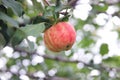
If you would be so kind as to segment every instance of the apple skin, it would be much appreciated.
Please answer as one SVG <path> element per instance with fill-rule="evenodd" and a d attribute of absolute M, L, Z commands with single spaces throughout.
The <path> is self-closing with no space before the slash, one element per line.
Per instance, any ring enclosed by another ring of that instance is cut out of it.
<path fill-rule="evenodd" d="M 67 22 L 57 22 L 59 23 L 55 24 L 48 29 L 44 32 L 44 42 L 47 48 L 52 51 L 55 52 L 65 51 L 71 49 L 71 48 L 73 45 L 76 39 L 76 34 L 75 30 L 73 26 Z"/>

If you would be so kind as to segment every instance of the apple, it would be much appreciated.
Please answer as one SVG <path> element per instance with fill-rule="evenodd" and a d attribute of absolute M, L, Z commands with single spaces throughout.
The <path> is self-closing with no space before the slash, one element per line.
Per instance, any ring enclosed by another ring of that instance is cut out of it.
<path fill-rule="evenodd" d="M 54 52 L 58 52 L 67 50 L 71 49 L 71 48 L 73 45 L 76 39 L 76 33 L 74 28 L 70 23 L 66 22 L 57 22 L 59 23 L 55 24 L 48 29 L 44 32 L 44 42 L 47 48 L 52 51 Z"/>

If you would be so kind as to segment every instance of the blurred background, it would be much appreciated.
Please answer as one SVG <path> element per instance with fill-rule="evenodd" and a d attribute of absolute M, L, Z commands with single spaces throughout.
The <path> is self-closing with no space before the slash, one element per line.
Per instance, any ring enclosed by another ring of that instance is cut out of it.
<path fill-rule="evenodd" d="M 63 6 L 70 5 L 71 7 L 67 9 L 68 13 L 70 14 L 68 21 L 73 25 L 75 29 L 77 34 L 75 43 L 71 49 L 67 51 L 64 51 L 57 53 L 50 51 L 46 48 L 44 43 L 43 38 L 44 33 L 42 33 L 46 26 L 38 23 L 44 19 L 40 17 L 35 17 L 42 14 L 46 9 L 45 17 L 51 19 L 51 15 L 53 15 L 52 10 L 53 8 L 45 6 L 55 6 L 57 1 L 57 0 L 0 0 L 0 80 L 120 80 L 120 24 L 120 0 L 58 0 L 62 6 L 59 8 L 61 12 L 65 12 L 67 8 L 60 8 Z M 64 15 L 60 15 L 59 18 L 60 18 Z M 21 30 L 25 31 L 24 34 Z M 27 35 L 27 37 L 24 36 Z"/>

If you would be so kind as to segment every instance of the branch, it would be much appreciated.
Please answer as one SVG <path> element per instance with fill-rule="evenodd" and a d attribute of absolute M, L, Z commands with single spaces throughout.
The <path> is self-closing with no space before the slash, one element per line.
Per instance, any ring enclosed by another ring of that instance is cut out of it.
<path fill-rule="evenodd" d="M 45 5 L 50 6 L 50 4 L 47 0 L 43 0 L 45 4 Z"/>
<path fill-rule="evenodd" d="M 104 2 L 110 5 L 112 5 L 119 4 L 120 2 L 120 0 L 105 0 Z"/>
<path fill-rule="evenodd" d="M 47 80 L 70 80 L 68 78 L 56 76 L 52 76 L 46 75 L 46 77 L 42 79 Z M 0 68 L 0 72 L 5 73 L 5 72 L 9 72 L 16 76 L 20 76 L 21 74 L 18 73 L 20 72 L 15 73 L 10 71 L 10 69 L 1 70 Z M 26 75 L 32 80 L 39 80 L 40 78 L 41 77 L 36 77 L 32 74 L 28 73 Z M 0 79 L 1 80 L 1 77 Z"/>
<path fill-rule="evenodd" d="M 101 64 L 96 65 L 92 63 L 90 63 L 88 64 L 82 61 L 75 60 L 71 60 L 67 58 L 64 58 L 57 56 L 43 55 L 38 54 L 35 52 L 29 52 L 22 49 L 16 48 L 14 48 L 14 51 L 23 52 L 30 54 L 36 54 L 43 57 L 43 58 L 57 61 L 61 62 L 70 63 L 82 63 L 87 67 L 94 69 L 96 69 L 100 71 L 101 71 L 101 72 L 106 70 L 108 72 L 114 69 L 118 72 L 120 72 L 120 68 L 112 67 L 109 66 L 101 63 Z"/>
<path fill-rule="evenodd" d="M 36 54 L 40 56 L 41 56 L 46 59 L 55 60 L 60 62 L 73 63 L 80 63 L 80 62 L 84 64 L 85 66 L 89 67 L 93 67 L 95 65 L 91 64 L 88 64 L 82 61 L 75 60 L 67 59 L 69 58 L 64 58 L 57 56 L 52 56 L 48 55 L 44 54 L 46 55 L 41 55 L 36 52 L 31 52 L 18 48 L 14 48 L 14 51 L 23 52 L 30 54 Z"/>
<path fill-rule="evenodd" d="M 101 3 L 104 4 L 111 5 L 115 5 L 119 3 L 120 1 L 120 0 L 107 0 L 99 1 L 101 0 L 97 0 L 95 1 L 90 1 L 90 4 L 93 5 L 97 5 Z"/>
<path fill-rule="evenodd" d="M 71 80 L 67 78 L 54 76 L 55 77 L 47 77 L 43 80 Z"/>
<path fill-rule="evenodd" d="M 68 5 L 73 7 L 74 8 L 75 7 L 78 0 L 68 0 Z"/>

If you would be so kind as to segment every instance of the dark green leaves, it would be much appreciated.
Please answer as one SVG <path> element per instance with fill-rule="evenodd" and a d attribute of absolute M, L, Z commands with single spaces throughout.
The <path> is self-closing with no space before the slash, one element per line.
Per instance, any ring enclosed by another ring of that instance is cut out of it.
<path fill-rule="evenodd" d="M 41 14 L 44 10 L 44 9 L 41 3 L 38 3 L 37 0 L 31 0 L 34 6 L 33 6 L 35 10 L 40 10 Z"/>
<path fill-rule="evenodd" d="M 32 23 L 35 24 L 42 22 L 50 23 L 49 22 L 51 21 L 43 16 L 37 16 L 33 19 Z"/>
<path fill-rule="evenodd" d="M 22 30 L 18 29 L 14 34 L 11 40 L 12 45 L 14 46 L 20 43 L 26 36 L 24 32 Z"/>
<path fill-rule="evenodd" d="M 6 15 L 5 13 L 1 12 L 0 13 L 0 19 L 2 19 L 2 20 L 7 22 L 9 25 L 13 26 L 18 27 L 18 25 L 17 21 L 16 21 L 12 18 Z"/>
<path fill-rule="evenodd" d="M 13 45 L 14 46 L 18 44 L 25 38 L 28 36 L 33 36 L 38 37 L 40 33 L 42 33 L 43 32 L 45 28 L 44 23 L 38 23 L 40 24 L 29 25 L 25 25 L 27 26 L 17 29 L 17 30 L 14 34 L 11 40 L 11 41 Z"/>
<path fill-rule="evenodd" d="M 55 13 L 55 6 L 47 6 L 45 9 L 43 16 L 44 14 L 44 16 L 50 18 L 54 16 L 52 15 L 56 15 L 52 13 Z"/>
<path fill-rule="evenodd" d="M 100 54 L 102 55 L 107 54 L 109 50 L 108 45 L 109 44 L 103 43 L 100 47 Z"/>
<path fill-rule="evenodd" d="M 23 10 L 23 9 L 19 2 L 18 2 L 14 0 L 1 0 L 0 3 L 1 4 L 0 7 L 0 19 L 1 25 L 0 23 L 1 31 L 0 30 L 1 34 L 2 32 L 0 40 L 1 39 L 3 41 L 4 38 L 6 43 L 4 44 L 6 45 L 10 42 L 11 36 L 13 41 L 12 43 L 14 44 L 14 45 L 18 43 L 23 39 L 21 35 L 19 37 L 19 32 L 21 34 L 23 33 L 18 30 L 16 32 L 12 31 L 14 32 L 10 32 L 12 29 L 17 27 L 18 29 L 19 25 L 18 22 L 12 17 L 15 16 L 22 16 Z M 3 44 L 5 42 L 0 42 Z M 9 27 L 10 30 L 8 30 Z"/>
<path fill-rule="evenodd" d="M 21 16 L 23 12 L 22 5 L 21 7 L 20 3 L 14 0 L 2 0 L 3 4 L 4 5 L 12 9 L 14 13 L 18 16 Z"/>
<path fill-rule="evenodd" d="M 24 26 L 26 27 L 19 28 L 28 36 L 35 36 L 35 37 L 39 36 L 39 34 L 43 32 L 45 28 L 44 23 L 38 23 L 40 24 L 28 25 Z"/>
<path fill-rule="evenodd" d="M 6 42 L 5 39 L 1 33 L 0 34 L 0 48 L 1 50 L 4 46 Z"/>

